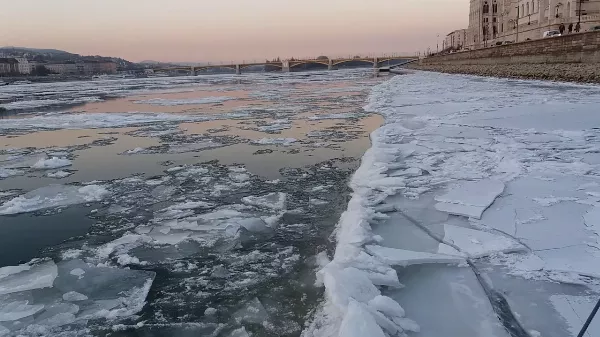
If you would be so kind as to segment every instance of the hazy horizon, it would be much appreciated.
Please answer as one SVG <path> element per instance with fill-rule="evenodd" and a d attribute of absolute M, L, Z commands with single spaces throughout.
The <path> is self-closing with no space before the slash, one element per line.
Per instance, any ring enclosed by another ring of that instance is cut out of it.
<path fill-rule="evenodd" d="M 309 0 L 284 4 L 280 1 L 268 0 L 256 0 L 249 4 L 246 0 L 214 1 L 173 0 L 169 1 L 153 0 L 105 0 L 101 2 L 83 2 L 79 0 L 57 0 L 49 3 L 36 0 L 21 0 L 5 3 L 0 12 L 0 46 L 13 46 L 46 49 L 58 49 L 84 55 L 98 55 L 120 57 L 133 61 L 151 60 L 167 62 L 201 62 L 234 61 L 326 55 L 335 56 L 374 53 L 412 53 L 425 50 L 429 47 L 435 50 L 439 35 L 440 48 L 446 34 L 456 29 L 467 28 L 469 5 L 467 0 L 430 0 L 425 3 L 418 0 L 383 0 L 373 5 L 360 0 L 331 0 L 324 2 Z"/>

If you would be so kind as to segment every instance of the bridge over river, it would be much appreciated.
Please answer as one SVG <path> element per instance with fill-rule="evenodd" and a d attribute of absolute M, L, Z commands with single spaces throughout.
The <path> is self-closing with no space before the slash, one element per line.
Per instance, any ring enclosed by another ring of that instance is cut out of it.
<path fill-rule="evenodd" d="M 418 58 L 416 56 L 396 55 L 384 55 L 377 57 L 364 57 L 342 58 L 326 58 L 304 59 L 295 59 L 279 61 L 251 62 L 216 64 L 209 64 L 201 66 L 184 66 L 162 67 L 153 68 L 155 72 L 189 71 L 194 76 L 200 72 L 212 69 L 230 69 L 235 70 L 236 74 L 241 74 L 244 69 L 256 66 L 267 66 L 275 68 L 279 68 L 282 72 L 290 72 L 295 68 L 304 65 L 318 64 L 326 66 L 330 70 L 334 70 L 341 65 L 353 62 L 358 62 L 366 64 L 371 64 L 376 70 L 382 65 L 393 62 L 396 65 L 413 62 Z"/>

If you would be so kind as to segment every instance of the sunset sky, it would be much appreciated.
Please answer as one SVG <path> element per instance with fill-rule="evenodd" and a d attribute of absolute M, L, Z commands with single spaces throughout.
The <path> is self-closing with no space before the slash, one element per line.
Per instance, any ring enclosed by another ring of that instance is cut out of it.
<path fill-rule="evenodd" d="M 437 34 L 440 34 L 440 45 L 444 36 L 452 30 L 468 27 L 469 0 L 215 0 L 19 0 L 2 2 L 0 13 L 0 46 L 13 46 L 60 49 L 84 55 L 118 56 L 134 61 L 149 60 L 183 62 L 261 60 L 267 58 L 305 57 L 323 55 L 336 56 L 371 53 L 414 52 L 436 47 Z"/>

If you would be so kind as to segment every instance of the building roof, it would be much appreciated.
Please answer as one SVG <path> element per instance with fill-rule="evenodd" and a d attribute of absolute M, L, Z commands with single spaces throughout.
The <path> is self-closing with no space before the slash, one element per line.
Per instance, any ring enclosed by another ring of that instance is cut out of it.
<path fill-rule="evenodd" d="M 16 59 L 12 58 L 0 58 L 0 63 L 11 64 L 18 64 L 18 61 Z"/>

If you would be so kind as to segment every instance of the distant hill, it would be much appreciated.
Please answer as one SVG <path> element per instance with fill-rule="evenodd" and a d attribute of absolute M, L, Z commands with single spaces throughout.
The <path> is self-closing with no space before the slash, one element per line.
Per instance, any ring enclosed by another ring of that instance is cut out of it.
<path fill-rule="evenodd" d="M 18 47 L 9 46 L 5 47 L 0 47 L 0 54 L 10 55 L 16 57 L 22 57 L 38 61 L 53 62 L 73 61 L 78 62 L 89 60 L 98 61 L 110 61 L 116 63 L 119 69 L 133 69 L 140 68 L 140 65 L 118 57 L 110 57 L 95 55 L 97 56 L 84 56 L 60 50 L 52 49 L 43 49 L 23 47 Z"/>

